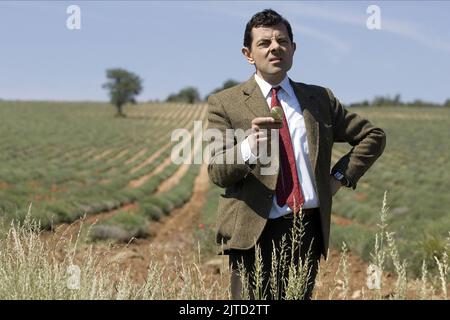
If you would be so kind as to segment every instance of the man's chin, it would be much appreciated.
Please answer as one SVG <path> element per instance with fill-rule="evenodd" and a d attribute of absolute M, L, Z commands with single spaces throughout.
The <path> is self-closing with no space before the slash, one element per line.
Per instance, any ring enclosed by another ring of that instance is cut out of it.
<path fill-rule="evenodd" d="M 270 71 L 272 72 L 268 73 L 273 77 L 280 77 L 284 78 L 285 74 L 286 76 L 287 71 L 283 68 L 278 68 L 276 69 Z"/>
<path fill-rule="evenodd" d="M 269 73 L 273 75 L 281 74 L 285 74 L 290 69 L 283 65 L 272 65 L 270 69 L 269 67 Z"/>

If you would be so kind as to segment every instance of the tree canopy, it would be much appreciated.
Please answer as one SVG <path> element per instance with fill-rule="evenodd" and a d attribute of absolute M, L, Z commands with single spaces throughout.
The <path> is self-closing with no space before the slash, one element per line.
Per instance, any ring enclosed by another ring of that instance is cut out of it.
<path fill-rule="evenodd" d="M 125 104 L 129 103 L 136 104 L 136 97 L 142 90 L 142 82 L 141 78 L 137 75 L 124 69 L 118 68 L 106 70 L 106 75 L 108 80 L 104 85 L 103 83 L 103 88 L 109 90 L 109 94 L 111 103 L 117 108 L 117 116 L 125 116 L 122 109 Z"/>
<path fill-rule="evenodd" d="M 192 104 L 197 102 L 201 100 L 200 97 L 199 93 L 197 89 L 193 87 L 187 87 L 182 89 L 176 94 L 172 94 L 167 97 L 166 102 L 173 102 L 188 103 Z"/>

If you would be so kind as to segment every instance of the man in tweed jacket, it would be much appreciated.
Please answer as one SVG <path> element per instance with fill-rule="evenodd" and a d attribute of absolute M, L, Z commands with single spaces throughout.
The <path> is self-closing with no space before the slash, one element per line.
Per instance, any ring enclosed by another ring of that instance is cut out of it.
<path fill-rule="evenodd" d="M 265 10 L 254 15 L 247 24 L 242 51 L 247 61 L 255 66 L 256 72 L 249 80 L 239 85 L 210 96 L 208 114 L 209 128 L 222 132 L 223 138 L 210 142 L 211 154 L 208 166 L 208 173 L 213 183 L 225 189 L 219 200 L 216 241 L 220 252 L 229 255 L 232 273 L 231 280 L 231 292 L 234 299 L 242 298 L 242 284 L 249 288 L 250 298 L 284 298 L 287 273 L 283 272 L 276 278 L 279 283 L 277 290 L 272 289 L 269 280 L 274 271 L 271 266 L 271 259 L 274 252 L 278 254 L 280 249 L 279 245 L 283 235 L 289 239 L 297 213 L 287 206 L 278 205 L 275 198 L 279 168 L 278 154 L 274 154 L 271 165 L 278 169 L 269 174 L 263 172 L 267 164 L 260 161 L 258 144 L 271 141 L 271 133 L 279 129 L 270 115 L 271 90 L 276 87 L 280 88 L 278 96 L 285 114 L 294 151 L 304 203 L 301 211 L 304 224 L 304 232 L 300 249 L 295 251 L 294 257 L 288 256 L 297 264 L 305 259 L 305 253 L 310 250 L 309 280 L 298 297 L 311 299 L 318 264 L 322 254 L 326 258 L 329 242 L 332 197 L 342 185 L 355 189 L 359 180 L 383 152 L 385 144 L 384 132 L 356 114 L 345 109 L 329 89 L 317 86 L 294 82 L 287 75 L 287 71 L 291 68 L 295 46 L 289 22 L 272 10 Z M 262 291 L 256 287 L 253 272 L 255 261 L 255 244 L 259 248 L 263 264 L 263 276 Z M 332 147 L 334 142 L 347 142 L 353 147 L 331 168 Z M 253 130 L 243 141 L 226 134 L 229 129 Z M 239 264 L 249 276 L 245 280 L 240 278 Z"/>

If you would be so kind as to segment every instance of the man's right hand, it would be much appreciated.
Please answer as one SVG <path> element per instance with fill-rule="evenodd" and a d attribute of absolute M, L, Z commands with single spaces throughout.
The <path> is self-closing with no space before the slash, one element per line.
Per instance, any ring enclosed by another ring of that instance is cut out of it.
<path fill-rule="evenodd" d="M 248 135 L 248 140 L 251 150 L 254 155 L 259 156 L 258 147 L 258 143 L 263 146 L 267 146 L 266 145 L 268 139 L 267 134 L 268 130 L 273 129 L 279 129 L 282 127 L 282 123 L 276 121 L 271 117 L 257 117 L 252 120 L 252 134 Z M 267 129 L 265 130 L 259 131 L 262 129 Z"/>

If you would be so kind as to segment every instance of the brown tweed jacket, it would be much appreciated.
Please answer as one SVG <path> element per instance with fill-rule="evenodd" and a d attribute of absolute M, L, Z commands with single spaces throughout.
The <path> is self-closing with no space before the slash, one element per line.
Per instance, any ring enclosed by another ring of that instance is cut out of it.
<path fill-rule="evenodd" d="M 385 146 L 385 135 L 382 129 L 375 127 L 367 120 L 345 109 L 329 89 L 317 86 L 290 81 L 302 109 L 306 128 L 310 159 L 314 173 L 316 187 L 320 203 L 320 214 L 324 245 L 323 252 L 325 256 L 328 249 L 330 229 L 332 198 L 330 186 L 330 174 L 340 170 L 349 180 L 354 190 L 358 181 L 382 153 Z M 239 142 L 231 136 L 221 141 L 210 142 L 210 161 L 208 165 L 208 174 L 213 183 L 225 189 L 219 200 L 218 209 L 216 242 L 219 247 L 219 253 L 225 253 L 230 249 L 247 249 L 252 248 L 262 232 L 270 212 L 279 171 L 272 175 L 260 174 L 264 164 L 258 163 L 252 167 L 244 163 Z M 212 95 L 208 98 L 208 128 L 219 129 L 225 137 L 225 130 L 240 128 L 244 130 L 250 129 L 252 118 L 270 115 L 269 108 L 253 76 L 249 80 L 239 85 Z M 351 150 L 340 159 L 331 170 L 331 162 L 333 142 L 347 142 L 352 146 Z M 225 162 L 223 158 L 226 152 L 234 151 L 234 163 Z M 278 157 L 274 157 L 274 161 L 278 161 Z"/>

